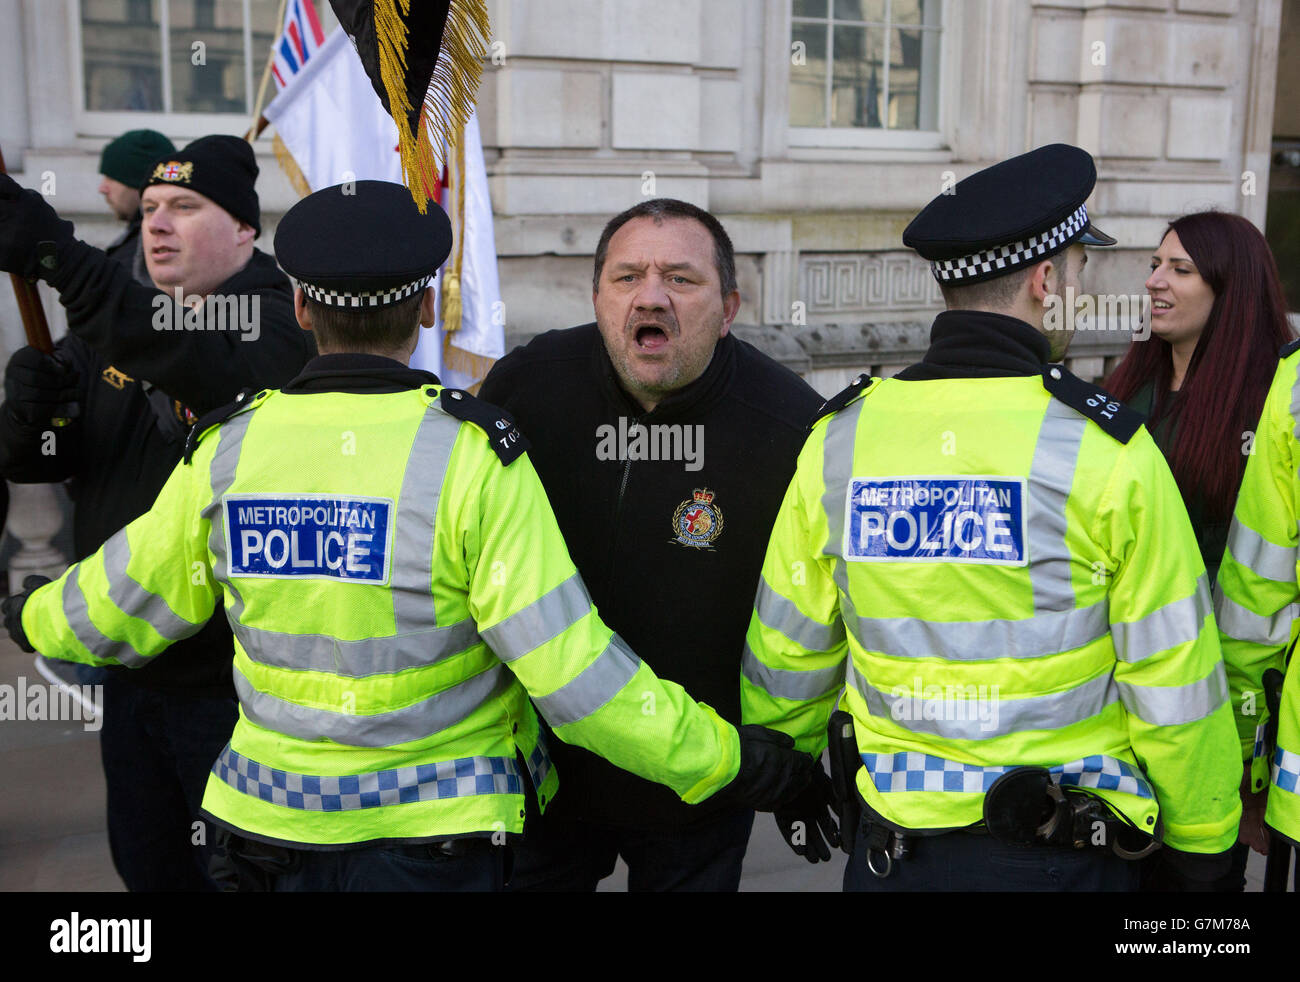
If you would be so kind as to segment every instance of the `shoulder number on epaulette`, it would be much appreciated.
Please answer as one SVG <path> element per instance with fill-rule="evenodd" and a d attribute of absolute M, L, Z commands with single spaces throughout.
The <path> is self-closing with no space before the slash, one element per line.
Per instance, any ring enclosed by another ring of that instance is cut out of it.
<path fill-rule="evenodd" d="M 1076 376 L 1060 365 L 1043 366 L 1042 377 L 1044 388 L 1053 396 L 1099 425 L 1103 430 L 1121 443 L 1128 443 L 1144 422 L 1143 415 L 1126 406 L 1103 389 Z"/>
<path fill-rule="evenodd" d="M 1279 355 L 1279 359 L 1285 359 L 1300 349 L 1300 339 L 1296 339 L 1281 348 Z"/>
<path fill-rule="evenodd" d="M 853 380 L 847 387 L 825 402 L 816 414 L 814 421 L 841 411 L 871 386 L 875 379 L 869 375 L 863 374 Z"/>
<path fill-rule="evenodd" d="M 240 412 L 253 408 L 259 399 L 266 394 L 266 390 L 257 391 L 247 387 L 242 391 L 229 403 L 211 411 L 198 418 L 189 431 L 186 438 L 183 455 L 183 462 L 188 465 L 199 444 L 207 432 Z"/>
<path fill-rule="evenodd" d="M 439 402 L 442 409 L 457 419 L 472 422 L 486 433 L 490 444 L 504 465 L 510 464 L 530 448 L 530 444 L 519 430 L 510 414 L 462 390 L 443 388 Z"/>

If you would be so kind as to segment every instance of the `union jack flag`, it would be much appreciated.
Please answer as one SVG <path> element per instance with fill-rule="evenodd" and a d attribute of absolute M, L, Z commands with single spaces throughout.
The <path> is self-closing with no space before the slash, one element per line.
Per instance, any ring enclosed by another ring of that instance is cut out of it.
<path fill-rule="evenodd" d="M 285 11 L 285 18 L 281 33 L 273 45 L 272 73 L 278 90 L 283 89 L 317 51 L 325 39 L 314 5 L 310 0 L 288 0 Z"/>

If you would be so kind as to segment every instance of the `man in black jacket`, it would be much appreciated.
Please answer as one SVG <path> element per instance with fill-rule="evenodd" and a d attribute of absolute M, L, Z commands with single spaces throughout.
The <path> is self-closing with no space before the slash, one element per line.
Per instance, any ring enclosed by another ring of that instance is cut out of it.
<path fill-rule="evenodd" d="M 69 481 L 75 503 L 74 546 L 78 559 L 91 554 L 115 532 L 148 509 L 178 460 L 194 418 L 230 402 L 244 388 L 277 387 L 293 377 L 315 352 L 314 343 L 294 322 L 291 285 L 272 258 L 252 246 L 261 225 L 255 185 L 257 166 L 247 143 L 234 137 L 203 137 L 155 163 L 142 196 L 144 254 L 153 286 L 141 285 L 120 262 L 73 237 L 73 228 L 37 195 L 0 176 L 0 269 L 40 276 L 60 292 L 70 328 L 51 357 L 29 347 L 15 353 L 6 369 L 4 406 L 0 411 L 0 475 L 17 482 Z M 107 785 L 109 838 L 115 866 L 130 890 L 210 890 L 206 870 L 208 831 L 196 818 L 208 771 L 231 734 L 237 714 L 231 675 L 232 636 L 220 608 L 200 633 L 176 644 L 166 657 L 137 672 L 113 669 L 104 689 L 101 747 Z"/>
<path fill-rule="evenodd" d="M 593 294 L 597 323 L 542 335 L 503 358 L 483 382 L 481 396 L 511 411 L 534 446 L 530 451 L 575 562 L 603 618 L 662 676 L 674 680 L 733 722 L 739 716 L 739 672 L 748 621 L 769 532 L 809 425 L 823 400 L 797 376 L 727 332 L 740 306 L 731 241 L 715 217 L 685 202 L 655 198 L 620 214 L 606 226 L 596 253 Z M 593 890 L 624 856 L 631 890 L 736 890 L 754 813 L 709 803 L 686 807 L 665 789 L 635 777 L 583 750 L 551 741 L 561 789 L 516 851 L 512 889 Z"/>

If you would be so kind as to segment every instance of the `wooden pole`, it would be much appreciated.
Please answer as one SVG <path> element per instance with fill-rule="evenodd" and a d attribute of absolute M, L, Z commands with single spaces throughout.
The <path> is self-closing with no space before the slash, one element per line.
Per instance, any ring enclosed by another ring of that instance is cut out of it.
<path fill-rule="evenodd" d="M 53 353 L 53 345 L 47 321 L 36 285 L 19 273 L 14 272 L 10 274 L 15 293 L 21 319 L 27 339 L 30 345 L 47 354 Z M 0 173 L 7 173 L 2 150 L 0 150 Z"/>
<path fill-rule="evenodd" d="M 250 143 L 254 142 L 268 124 L 266 119 L 261 115 L 265 102 L 266 90 L 271 77 L 271 73 L 274 60 L 274 48 L 268 56 L 253 109 L 252 117 L 253 121 L 246 134 L 245 139 Z M 287 0 L 281 0 L 278 16 L 276 23 L 277 27 L 283 27 L 287 4 Z"/>

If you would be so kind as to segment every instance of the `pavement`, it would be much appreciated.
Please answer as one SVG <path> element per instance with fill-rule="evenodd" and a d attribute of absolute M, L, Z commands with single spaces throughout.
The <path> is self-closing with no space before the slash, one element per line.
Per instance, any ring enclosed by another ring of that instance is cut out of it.
<path fill-rule="evenodd" d="M 0 892 L 112 892 L 125 890 L 111 863 L 105 821 L 105 788 L 96 732 L 81 721 L 39 721 L 6 719 L 0 722 L 0 873 Z M 771 815 L 761 814 L 755 820 L 740 889 L 747 892 L 839 892 L 844 868 L 844 856 L 838 852 L 829 863 L 810 864 L 792 853 L 778 833 Z M 34 668 L 34 659 L 7 640 L 0 641 L 0 686 L 38 685 L 46 682 Z M 1264 857 L 1251 853 L 1247 891 L 1258 892 L 1262 887 Z M 621 859 L 614 874 L 601 883 L 601 891 L 625 891 L 627 870 Z"/>

